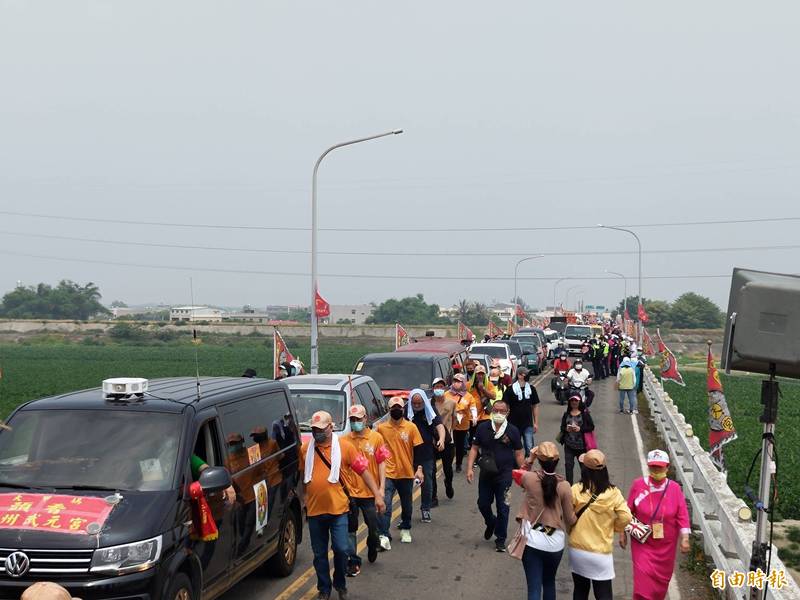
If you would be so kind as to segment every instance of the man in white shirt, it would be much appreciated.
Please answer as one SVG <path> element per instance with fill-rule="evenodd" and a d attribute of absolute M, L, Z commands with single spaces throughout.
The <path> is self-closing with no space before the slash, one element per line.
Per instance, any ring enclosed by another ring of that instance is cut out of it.
<path fill-rule="evenodd" d="M 573 387 L 580 387 L 584 384 L 590 382 L 592 378 L 590 372 L 586 369 L 583 368 L 582 362 L 579 359 L 574 362 L 572 369 L 567 373 L 567 377 Z"/>

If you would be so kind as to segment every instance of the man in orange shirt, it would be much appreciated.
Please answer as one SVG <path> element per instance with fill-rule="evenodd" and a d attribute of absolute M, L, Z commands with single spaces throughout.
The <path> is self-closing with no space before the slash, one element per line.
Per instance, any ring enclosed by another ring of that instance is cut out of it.
<path fill-rule="evenodd" d="M 490 420 L 491 408 L 496 399 L 496 389 L 486 374 L 486 370 L 485 366 L 478 364 L 475 369 L 475 373 L 471 381 L 469 382 L 468 393 L 472 396 L 474 405 L 477 407 L 477 422 Z"/>
<path fill-rule="evenodd" d="M 349 498 L 347 488 L 342 476 L 347 469 L 351 469 L 374 495 L 377 513 L 381 513 L 386 509 L 378 487 L 368 468 L 368 462 L 347 439 L 333 436 L 332 416 L 324 411 L 317 411 L 311 417 L 312 440 L 302 444 L 301 455 L 304 459 L 303 469 L 304 473 L 305 495 L 310 540 L 314 556 L 313 562 L 317 577 L 318 600 L 327 600 L 330 596 L 332 587 L 337 590 L 340 600 L 346 600 L 347 596 L 345 575 L 349 548 L 348 531 Z M 330 537 L 334 560 L 334 574 L 331 582 L 328 555 Z"/>
<path fill-rule="evenodd" d="M 386 506 L 391 507 L 395 491 L 399 494 L 401 505 L 401 522 L 399 526 L 401 533 L 401 542 L 408 543 L 412 541 L 410 532 L 413 509 L 412 499 L 415 477 L 421 485 L 424 481 L 422 462 L 417 450 L 424 442 L 416 425 L 405 419 L 405 400 L 400 397 L 392 397 L 389 402 L 390 421 L 382 423 L 378 426 L 378 431 L 384 439 L 391 455 L 386 462 L 386 475 L 384 501 Z M 388 509 L 380 524 L 380 545 L 383 550 L 391 550 L 391 536 L 389 531 L 391 523 L 391 509 Z"/>
<path fill-rule="evenodd" d="M 445 397 L 455 401 L 455 409 L 452 424 L 455 449 L 455 454 L 456 472 L 461 472 L 462 468 L 463 459 L 467 452 L 468 434 L 472 420 L 473 398 L 467 391 L 466 376 L 462 374 L 456 374 L 453 378 L 453 382 L 449 390 L 445 393 Z"/>
<path fill-rule="evenodd" d="M 357 534 L 360 510 L 368 529 L 367 545 L 369 562 L 373 563 L 377 558 L 379 546 L 378 519 L 375 504 L 375 496 L 363 483 L 360 477 L 348 468 L 344 473 L 345 482 L 350 492 L 349 534 L 350 544 L 347 576 L 354 577 L 360 574 L 362 561 L 357 552 Z M 346 439 L 351 442 L 358 452 L 366 458 L 369 464 L 368 470 L 378 485 L 380 493 L 378 497 L 383 497 L 385 482 L 386 459 L 390 455 L 382 436 L 368 427 L 366 423 L 366 411 L 364 406 L 353 404 L 349 410 L 350 432 Z"/>

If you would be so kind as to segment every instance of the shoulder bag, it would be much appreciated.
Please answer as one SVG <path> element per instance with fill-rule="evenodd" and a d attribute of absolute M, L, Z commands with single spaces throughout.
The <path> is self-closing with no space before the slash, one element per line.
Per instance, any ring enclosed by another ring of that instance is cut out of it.
<path fill-rule="evenodd" d="M 315 444 L 315 451 L 318 456 L 326 467 L 330 470 L 332 469 L 331 464 Z M 341 467 L 340 472 L 339 483 L 348 499 L 350 502 L 351 497 L 348 489 L 341 476 Z"/>
<path fill-rule="evenodd" d="M 592 494 L 590 500 L 582 507 L 576 513 L 576 522 L 571 526 L 570 533 L 577 525 L 578 521 L 582 515 L 589 507 L 593 503 L 598 499 L 598 494 Z"/>
<path fill-rule="evenodd" d="M 645 523 L 634 517 L 632 517 L 631 522 L 626 526 L 625 531 L 634 539 L 640 543 L 644 544 L 652 535 L 652 524 Z M 669 481 L 668 481 L 656 507 L 656 508 L 650 518 L 650 523 L 651 523 L 657 514 L 669 486 Z"/>

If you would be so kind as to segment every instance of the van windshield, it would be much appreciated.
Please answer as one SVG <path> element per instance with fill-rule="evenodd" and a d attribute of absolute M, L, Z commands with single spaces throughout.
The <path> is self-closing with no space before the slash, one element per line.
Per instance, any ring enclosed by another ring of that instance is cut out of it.
<path fill-rule="evenodd" d="M 425 361 L 404 361 L 377 360 L 373 361 L 364 361 L 357 370 L 358 373 L 372 377 L 376 382 L 381 390 L 410 390 L 414 388 L 428 389 L 433 378 L 431 362 Z"/>
<path fill-rule="evenodd" d="M 565 337 L 572 339 L 582 339 L 592 337 L 592 329 L 588 326 L 575 326 L 571 325 L 566 327 L 565 333 Z"/>
<path fill-rule="evenodd" d="M 345 393 L 340 391 L 302 390 L 290 389 L 291 399 L 296 412 L 298 425 L 301 431 L 311 431 L 310 421 L 314 413 L 318 411 L 326 411 L 333 417 L 333 429 L 340 432 L 344 427 L 346 405 L 346 398 Z"/>
<path fill-rule="evenodd" d="M 0 485 L 40 487 L 150 491 L 164 491 L 172 488 L 177 459 L 181 428 L 181 416 L 177 414 L 117 410 L 22 410 L 7 423 L 11 429 L 0 432 Z"/>

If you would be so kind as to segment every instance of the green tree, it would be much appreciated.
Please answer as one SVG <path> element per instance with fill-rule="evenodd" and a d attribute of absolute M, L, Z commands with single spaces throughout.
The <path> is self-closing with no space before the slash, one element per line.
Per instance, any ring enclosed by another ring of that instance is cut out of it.
<path fill-rule="evenodd" d="M 668 302 L 661 300 L 654 300 L 643 298 L 643 304 L 648 317 L 648 326 L 659 327 L 669 324 L 670 314 L 670 306 Z M 629 296 L 627 299 L 627 307 L 630 318 L 634 320 L 638 320 L 638 296 Z M 612 313 L 613 316 L 622 315 L 624 304 L 621 300 L 616 309 Z"/>
<path fill-rule="evenodd" d="M 367 319 L 367 323 L 381 324 L 398 323 L 412 325 L 446 323 L 450 320 L 439 317 L 439 305 L 425 303 L 423 293 L 418 295 L 401 299 L 389 299 L 377 306 L 372 315 Z"/>
<path fill-rule="evenodd" d="M 723 326 L 723 313 L 715 303 L 708 298 L 692 292 L 688 292 L 683 294 L 673 302 L 669 312 L 670 320 L 674 328 L 717 328 Z"/>
<path fill-rule="evenodd" d="M 20 286 L 4 295 L 0 307 L 0 317 L 28 319 L 58 319 L 85 320 L 98 315 L 106 315 L 110 312 L 100 303 L 101 295 L 97 286 L 90 282 L 83 286 L 68 280 L 63 280 L 55 287 L 42 283 L 35 286 L 24 287 Z"/>

